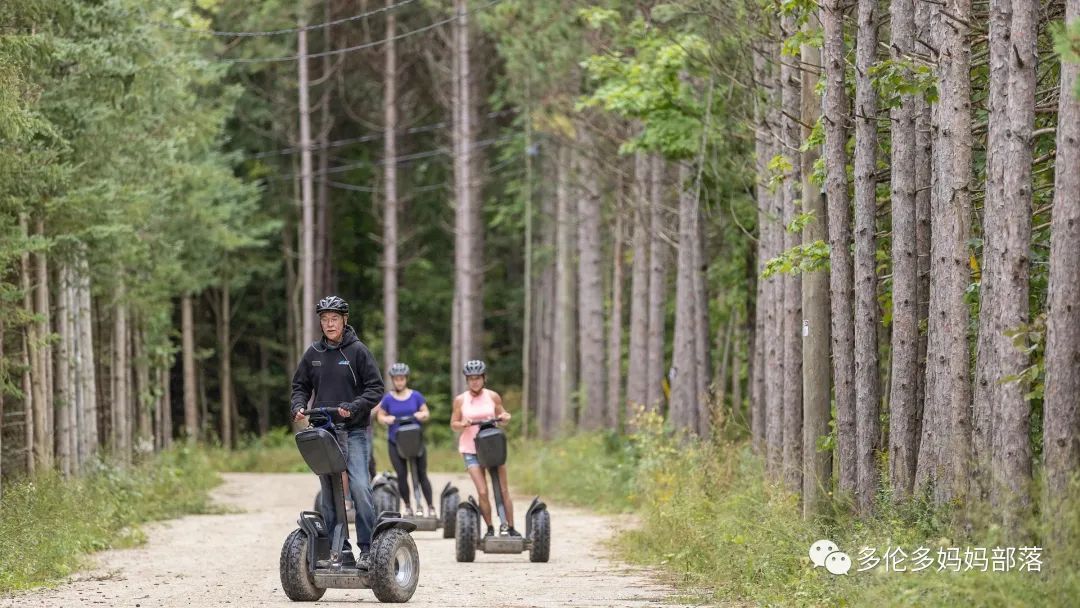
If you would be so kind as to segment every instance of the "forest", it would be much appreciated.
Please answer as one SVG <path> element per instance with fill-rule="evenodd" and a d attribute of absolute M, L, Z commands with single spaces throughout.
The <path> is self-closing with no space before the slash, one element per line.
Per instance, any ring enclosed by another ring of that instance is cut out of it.
<path fill-rule="evenodd" d="M 5 0 L 0 15 L 0 490 L 50 473 L 77 479 L 102 459 L 128 467 L 182 443 L 237 450 L 288 425 L 289 380 L 306 345 L 319 337 L 315 301 L 333 293 L 351 303 L 350 323 L 383 367 L 404 360 L 433 408 L 432 438 L 448 445 L 451 398 L 464 390 L 463 362 L 483 358 L 523 437 L 546 443 L 596 433 L 621 446 L 659 423 L 667 450 L 708 445 L 715 460 L 748 449 L 756 481 L 787 497 L 806 521 L 843 512 L 864 523 L 906 507 L 948 513 L 940 534 L 999 534 L 1013 545 L 1040 543 L 1076 556 L 1080 532 L 1080 222 L 1080 0 L 683 0 L 661 1 L 347 0 Z"/>

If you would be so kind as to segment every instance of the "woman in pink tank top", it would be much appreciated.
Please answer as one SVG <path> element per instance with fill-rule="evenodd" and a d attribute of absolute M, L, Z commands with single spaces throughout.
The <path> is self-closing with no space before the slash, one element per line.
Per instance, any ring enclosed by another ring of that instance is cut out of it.
<path fill-rule="evenodd" d="M 462 455 L 468 472 L 474 484 L 482 516 L 488 526 L 486 536 L 495 536 L 495 531 L 492 522 L 492 513 L 485 470 L 481 467 L 476 455 L 475 439 L 480 428 L 470 423 L 495 418 L 502 422 L 510 421 L 511 415 L 503 407 L 500 395 L 496 392 L 485 388 L 486 378 L 486 367 L 482 361 L 469 361 L 464 368 L 468 390 L 454 398 L 451 428 L 460 433 L 459 442 L 459 451 Z M 513 527 L 513 506 L 508 487 L 506 464 L 499 466 L 500 488 L 504 501 L 508 527 L 505 533 L 511 536 L 521 536 Z"/>

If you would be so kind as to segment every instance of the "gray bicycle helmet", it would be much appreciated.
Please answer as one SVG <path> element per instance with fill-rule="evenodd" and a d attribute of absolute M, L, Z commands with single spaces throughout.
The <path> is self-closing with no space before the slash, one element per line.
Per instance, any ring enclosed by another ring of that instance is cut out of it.
<path fill-rule="evenodd" d="M 463 367 L 463 374 L 467 376 L 485 375 L 486 371 L 486 364 L 481 360 L 468 360 Z"/>
<path fill-rule="evenodd" d="M 316 310 L 316 314 L 320 314 L 324 312 L 336 312 L 346 316 L 349 312 L 349 305 L 345 300 L 337 296 L 326 296 L 317 303 Z"/>
<path fill-rule="evenodd" d="M 408 376 L 410 372 L 409 366 L 403 363 L 399 362 L 391 365 L 388 371 L 388 375 L 393 376 Z"/>

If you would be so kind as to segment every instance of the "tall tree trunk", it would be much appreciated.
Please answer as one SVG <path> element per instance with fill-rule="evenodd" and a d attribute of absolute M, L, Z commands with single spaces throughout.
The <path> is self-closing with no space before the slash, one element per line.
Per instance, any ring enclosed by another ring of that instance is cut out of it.
<path fill-rule="evenodd" d="M 43 439 L 43 434 L 44 418 L 42 376 L 38 347 L 37 325 L 29 321 L 22 330 L 22 363 L 23 367 L 22 386 L 24 397 L 24 422 L 26 457 L 26 471 L 28 476 L 33 476 L 39 465 L 44 465 L 44 449 L 40 444 Z M 24 248 L 20 256 L 20 286 L 23 293 L 23 309 L 28 314 L 34 313 L 31 279 L 31 265 L 29 252 Z M 28 243 L 30 238 L 28 214 L 24 212 L 19 215 L 20 232 L 24 243 Z"/>
<path fill-rule="evenodd" d="M 1080 392 L 1080 305 L 1080 265 L 1076 262 L 1080 257 L 1080 101 L 1069 92 L 1075 92 L 1080 78 L 1080 64 L 1062 61 L 1056 144 L 1054 202 L 1052 217 L 1046 353 L 1046 380 L 1044 398 L 1044 441 L 1046 480 L 1046 513 L 1060 541 L 1066 530 L 1056 508 L 1066 496 L 1069 478 L 1080 465 L 1080 403 L 1076 400 Z M 1080 16 L 1080 0 L 1066 0 L 1065 23 L 1074 28 Z"/>
<path fill-rule="evenodd" d="M 676 288 L 676 310 L 674 336 L 673 368 L 675 372 L 671 388 L 670 421 L 675 428 L 696 432 L 697 397 L 696 358 L 695 340 L 696 336 L 696 323 L 695 296 L 693 288 L 693 275 L 695 271 L 693 263 L 694 233 L 697 229 L 697 199 L 693 186 L 691 168 L 685 161 L 679 164 L 679 210 Z"/>
<path fill-rule="evenodd" d="M 476 275 L 483 270 L 476 256 L 477 221 L 475 217 L 480 210 L 473 196 L 472 156 L 473 149 L 471 117 L 471 75 L 469 54 L 470 40 L 467 8 L 465 0 L 454 0 L 457 18 L 455 22 L 456 40 L 455 54 L 457 61 L 455 124 L 454 132 L 456 140 L 455 169 L 456 206 L 455 223 L 455 291 L 458 303 L 460 348 L 459 355 L 461 362 L 480 357 L 478 297 Z"/>
<path fill-rule="evenodd" d="M 876 192 L 877 123 L 878 105 L 870 74 L 877 44 L 876 0 L 859 0 L 856 54 L 855 152 L 854 157 L 855 263 L 855 389 L 858 473 L 856 491 L 857 508 L 863 513 L 869 513 L 873 508 L 878 486 L 876 455 L 879 449 L 880 373 L 878 363 L 878 320 L 876 262 Z"/>
<path fill-rule="evenodd" d="M 556 264 L 559 253 L 556 239 L 559 223 L 557 198 L 562 195 L 545 187 L 542 202 L 541 244 L 545 251 L 553 252 L 555 259 L 550 256 L 541 274 L 537 302 L 541 304 L 537 313 L 538 338 L 536 342 L 537 351 L 536 416 L 539 434 L 546 436 L 550 428 L 550 421 L 555 399 L 555 385 L 558 375 L 559 364 L 556 358 L 557 335 L 555 331 L 557 308 L 556 290 L 557 286 Z M 557 147 L 554 154 L 547 155 L 543 168 L 545 176 L 542 184 L 557 184 L 561 153 Z"/>
<path fill-rule="evenodd" d="M 221 435 L 222 446 L 226 449 L 231 449 L 233 445 L 234 431 L 234 421 L 233 417 L 234 405 L 233 383 L 231 361 L 232 348 L 231 325 L 231 298 L 229 281 L 227 276 L 222 278 L 221 297 L 218 313 L 218 336 L 220 356 L 220 373 Z"/>
<path fill-rule="evenodd" d="M 600 428 L 604 420 L 603 412 L 606 405 L 605 388 L 603 285 L 601 266 L 600 219 L 600 199 L 597 166 L 590 156 L 597 153 L 593 139 L 586 126 L 578 126 L 578 141 L 581 151 L 577 156 L 576 184 L 578 249 L 578 318 L 580 379 L 581 385 L 579 391 L 581 396 L 579 425 L 589 430 Z"/>
<path fill-rule="evenodd" d="M 572 296 L 574 277 L 571 265 L 573 258 L 571 231 L 575 221 L 570 200 L 570 176 L 574 153 L 569 146 L 560 146 L 557 183 L 555 296 L 553 365 L 554 371 L 551 410 L 548 425 L 544 430 L 545 438 L 550 438 L 560 431 L 566 421 L 570 405 L 572 381 L 571 366 L 574 347 L 572 324 L 574 320 Z"/>
<path fill-rule="evenodd" d="M 163 368 L 161 371 L 162 378 L 161 383 L 163 395 L 161 407 L 162 417 L 162 449 L 167 449 L 171 447 L 173 435 L 173 426 L 171 390 L 171 374 L 169 370 Z"/>
<path fill-rule="evenodd" d="M 328 172 L 330 159 L 329 138 L 334 126 L 334 120 L 330 113 L 331 94 L 334 88 L 327 83 L 333 83 L 332 76 L 334 56 L 325 54 L 322 59 L 321 79 L 324 83 L 320 103 L 320 127 L 318 135 L 318 148 L 319 152 L 318 165 L 319 187 L 315 207 L 314 248 L 314 274 L 315 292 L 320 298 L 331 293 L 331 265 L 330 246 L 332 221 L 330 215 L 330 176 Z M 333 36 L 334 28 L 322 29 L 324 51 L 333 50 Z M 325 22 L 333 20 L 332 8 L 333 3 L 328 1 L 323 4 Z M 394 12 L 387 12 L 387 19 L 394 19 Z M 387 42 L 387 47 L 393 47 L 394 41 Z"/>
<path fill-rule="evenodd" d="M 41 464 L 48 469 L 53 468 L 55 438 L 54 433 L 54 382 L 53 361 L 50 337 L 51 332 L 49 275 L 46 252 L 40 251 L 34 255 L 36 276 L 35 285 L 35 311 L 39 318 L 36 332 L 40 342 L 38 348 L 38 366 L 41 376 L 39 381 L 41 385 L 41 402 L 35 402 L 40 411 L 36 413 L 38 420 L 35 425 L 36 440 L 35 445 L 41 455 Z M 40 216 L 36 221 L 36 232 L 42 239 L 46 238 L 44 221 Z"/>
<path fill-rule="evenodd" d="M 802 280 L 799 274 L 789 273 L 783 276 L 784 304 L 783 328 L 784 390 L 783 397 L 784 425 L 783 466 L 788 487 L 795 492 L 800 492 L 802 487 L 803 388 L 801 331 L 802 323 Z M 789 57 L 781 59 L 781 94 L 784 116 L 782 120 L 784 155 L 790 158 L 792 170 L 783 183 L 783 210 L 784 226 L 790 226 L 798 212 L 801 184 L 800 149 L 800 130 L 797 119 L 801 114 L 802 93 L 798 67 L 794 58 Z M 802 236 L 789 230 L 784 230 L 784 250 L 791 250 L 800 244 Z M 786 37 L 793 36 L 797 29 L 795 16 L 783 16 L 782 29 Z"/>
<path fill-rule="evenodd" d="M 925 399 L 927 342 L 928 336 L 924 328 L 928 328 L 931 224 L 932 157 L 931 108 L 925 96 L 917 96 L 914 102 L 916 141 L 915 170 L 916 193 L 915 198 L 916 217 L 915 240 L 917 264 L 917 303 L 916 307 L 918 334 L 915 391 L 915 419 L 912 461 L 912 466 L 917 468 L 917 456 L 922 434 L 922 423 Z M 918 1 L 915 8 L 915 48 L 928 49 L 931 41 L 929 27 L 932 4 Z M 911 470 L 913 492 L 915 468 Z"/>
<path fill-rule="evenodd" d="M 181 298 L 182 342 L 183 396 L 184 405 L 185 435 L 188 439 L 198 440 L 200 436 L 199 431 L 199 414 L 197 402 L 196 383 L 196 372 L 194 355 L 195 343 L 193 309 L 192 297 L 188 294 L 184 294 Z"/>
<path fill-rule="evenodd" d="M 145 334 L 140 315 L 135 323 L 136 328 L 132 335 L 133 359 L 135 371 L 135 378 L 134 405 L 136 409 L 135 419 L 137 423 L 135 449 L 136 454 L 152 452 L 154 444 L 153 439 L 152 415 L 153 405 L 153 388 L 150 381 L 150 373 L 148 360 L 145 347 Z"/>
<path fill-rule="evenodd" d="M 967 241 L 969 228 L 971 163 L 972 151 L 970 121 L 970 50 L 966 23 L 970 23 L 970 0 L 948 0 L 930 17 L 934 49 L 938 49 L 939 102 L 933 107 L 934 159 L 934 187 L 931 204 L 933 233 L 931 261 L 925 418 L 916 474 L 916 487 L 921 488 L 933 479 L 934 499 L 939 503 L 965 497 L 969 475 L 971 386 L 969 380 L 968 311 L 964 296 L 969 281 Z"/>
<path fill-rule="evenodd" d="M 649 158 L 645 152 L 639 150 L 635 155 L 634 201 L 632 211 L 633 226 L 632 243 L 631 313 L 629 345 L 629 363 L 626 392 L 627 422 L 631 421 L 638 407 L 644 406 L 647 402 L 648 371 L 647 364 L 649 273 L 649 178 Z"/>
<path fill-rule="evenodd" d="M 773 276 L 767 282 L 765 289 L 767 313 L 765 341 L 768 349 L 765 356 L 766 374 L 766 470 L 772 480 L 784 480 L 784 401 L 786 372 L 784 317 L 784 284 L 782 276 Z M 769 159 L 784 155 L 787 151 L 783 149 L 784 135 L 783 121 L 780 112 L 782 101 L 782 85 L 777 67 L 780 60 L 779 44 L 773 39 L 767 42 L 767 51 L 771 59 L 767 88 L 770 100 L 768 124 L 770 133 Z M 771 189 L 767 194 L 770 220 L 767 224 L 768 259 L 780 255 L 784 249 L 784 188 Z"/>
<path fill-rule="evenodd" d="M 78 255 L 78 268 L 76 272 L 78 280 L 79 308 L 79 322 L 80 328 L 78 342 L 79 356 L 82 369 L 79 374 L 83 406 L 81 410 L 83 415 L 78 421 L 80 431 L 79 454 L 79 465 L 84 465 L 96 455 L 99 443 L 98 426 L 98 406 L 97 389 L 98 385 L 94 352 L 93 327 L 90 275 L 85 244 L 80 244 Z"/>
<path fill-rule="evenodd" d="M 608 367 L 607 390 L 607 406 L 604 410 L 605 418 L 603 422 L 606 429 L 618 430 L 622 396 L 621 392 L 622 372 L 623 299 L 624 283 L 623 273 L 624 259 L 624 222 L 623 218 L 624 208 L 620 203 L 615 209 L 615 229 L 612 258 L 611 306 L 609 318 L 607 363 Z M 617 196 L 621 198 L 625 192 L 620 186 Z"/>
<path fill-rule="evenodd" d="M 707 265 L 704 259 L 704 223 L 700 207 L 701 187 L 701 173 L 704 168 L 704 141 L 697 161 L 698 167 L 697 174 L 693 187 L 696 204 L 695 217 L 696 229 L 693 235 L 692 253 L 693 265 L 692 270 L 694 306 L 695 356 L 695 384 L 694 389 L 697 432 L 700 437 L 708 437 L 711 431 L 712 405 L 709 376 L 710 370 L 708 297 L 706 282 Z"/>
<path fill-rule="evenodd" d="M 818 450 L 819 438 L 828 436 L 831 406 L 830 381 L 830 335 L 829 276 L 825 270 L 803 273 L 802 294 L 803 323 L 801 328 L 802 352 L 803 417 L 802 442 L 803 468 L 802 482 L 803 516 L 808 518 L 817 512 L 831 487 L 831 453 Z M 814 166 L 819 157 L 819 150 L 812 148 L 801 155 L 802 207 L 804 212 L 813 213 L 813 218 L 802 230 L 802 241 L 804 245 L 827 240 L 826 222 L 826 203 L 819 188 L 811 180 Z M 820 117 L 821 107 L 816 91 L 819 78 L 815 72 L 803 71 L 801 85 L 801 122 L 806 125 L 814 125 Z M 801 51 L 802 62 L 807 65 L 821 65 L 821 52 L 816 46 L 803 44 Z M 810 137 L 810 129 L 805 125 L 801 134 L 804 141 Z"/>
<path fill-rule="evenodd" d="M 536 327 L 532 303 L 534 283 L 533 258 L 533 229 L 534 221 L 533 198 L 533 159 L 537 152 L 533 142 L 531 109 L 527 100 L 525 111 L 525 147 L 524 219 L 525 226 L 524 245 L 524 285 L 522 349 L 522 396 L 521 413 L 522 421 L 521 436 L 528 439 L 530 432 L 529 426 L 534 385 L 534 365 L 536 361 L 533 351 L 533 333 Z M 531 79 L 526 79 L 526 100 L 531 99 L 530 83 Z"/>
<path fill-rule="evenodd" d="M 770 114 L 768 106 L 762 96 L 757 96 L 754 110 L 755 118 L 755 198 L 757 202 L 757 226 L 758 232 L 753 273 L 755 279 L 755 333 L 752 356 L 751 424 L 754 448 L 762 458 L 766 453 L 766 402 L 767 398 L 766 333 L 769 321 L 770 309 L 766 299 L 771 295 L 771 282 L 761 278 L 765 263 L 771 255 L 771 211 L 768 179 L 771 144 L 770 139 Z M 757 87 L 767 89 L 771 81 L 765 44 L 760 40 L 755 42 L 753 53 L 754 80 Z"/>
<path fill-rule="evenodd" d="M 307 42 L 307 32 L 302 28 L 306 23 L 306 12 L 302 1 L 300 5 L 301 19 L 301 29 L 298 35 L 298 57 L 299 121 L 301 160 L 301 243 L 300 258 L 301 262 L 302 302 L 301 310 L 305 310 L 316 302 L 315 287 L 314 199 L 313 186 L 311 119 L 311 112 L 309 100 L 309 74 Z M 317 338 L 317 329 L 315 325 L 315 316 L 309 313 L 301 315 L 301 344 L 305 345 Z"/>
<path fill-rule="evenodd" d="M 661 411 L 664 397 L 662 381 L 666 373 L 665 364 L 666 302 L 668 291 L 668 271 L 669 255 L 668 246 L 663 239 L 669 224 L 664 206 L 665 200 L 665 161 L 658 155 L 652 155 L 650 177 L 650 221 L 651 225 L 649 249 L 650 270 L 649 274 L 648 307 L 646 407 L 653 411 Z"/>
<path fill-rule="evenodd" d="M 271 377 L 270 364 L 270 351 L 265 341 L 259 340 L 258 344 L 259 358 L 259 376 L 260 380 L 259 387 L 256 391 L 257 395 L 256 408 L 258 433 L 260 437 L 265 436 L 270 430 L 269 401 L 269 397 L 266 387 L 266 379 Z"/>
<path fill-rule="evenodd" d="M 386 19 L 386 36 L 384 76 L 384 184 L 383 237 L 384 259 L 383 277 L 384 337 L 384 368 L 388 368 L 399 359 L 398 345 L 398 206 L 396 137 L 398 121 L 397 110 L 397 58 L 394 38 L 396 34 L 396 17 L 394 11 L 388 11 Z M 392 6 L 393 0 L 387 0 L 387 7 Z"/>
<path fill-rule="evenodd" d="M 71 309 L 68 264 L 62 263 L 58 269 L 57 329 L 59 336 L 57 347 L 56 394 L 56 452 L 58 469 L 64 476 L 70 476 L 73 472 L 70 435 L 72 431 L 69 414 L 74 407 L 73 391 L 71 384 L 71 355 L 69 339 L 72 330 L 70 313 Z M 0 332 L 0 343 L 3 339 L 2 332 Z"/>
<path fill-rule="evenodd" d="M 990 315 L 988 326 L 980 323 L 980 343 L 984 335 L 990 340 L 988 370 L 982 370 L 982 348 L 977 365 L 976 405 L 981 384 L 980 372 L 986 371 L 993 395 L 991 499 L 995 512 L 1000 513 L 1006 528 L 1016 532 L 1030 511 L 1031 449 L 1029 429 L 1030 405 L 1026 397 L 1029 388 L 1021 381 L 1008 381 L 1008 377 L 1019 375 L 1029 364 L 1029 358 L 1006 333 L 1028 323 L 1032 185 L 1032 157 L 1031 138 L 1034 120 L 1039 2 L 1035 0 L 1012 0 L 1011 33 L 1000 32 L 1011 37 L 1012 47 L 1006 58 L 1008 62 L 1007 106 L 1001 120 L 1009 125 L 1001 164 L 1002 174 L 1002 196 L 992 212 L 999 229 L 992 233 L 984 229 L 984 271 L 992 259 L 996 268 L 992 279 L 1000 282 L 993 290 L 993 303 L 982 299 L 981 312 Z M 992 213 L 987 204 L 984 208 L 984 223 Z"/>
<path fill-rule="evenodd" d="M 900 105 L 891 110 L 891 183 L 893 307 L 892 333 L 891 376 L 889 399 L 889 459 L 891 490 L 894 501 L 904 500 L 912 495 L 918 440 L 918 407 L 917 394 L 919 321 L 917 312 L 918 298 L 918 272 L 916 252 L 916 153 L 916 94 L 901 94 Z M 891 0 L 890 9 L 892 59 L 899 61 L 915 52 L 915 17 L 911 0 Z"/>
<path fill-rule="evenodd" d="M 732 369 L 731 361 L 732 357 L 733 335 L 737 324 L 736 309 L 730 309 L 728 315 L 728 319 L 723 330 L 718 329 L 716 333 L 716 351 L 721 354 L 718 360 L 713 376 L 715 408 L 715 419 L 711 421 L 715 424 L 721 422 L 726 401 L 729 396 L 726 392 L 728 387 L 726 380 L 728 372 Z M 732 402 L 732 413 L 735 408 L 734 402 Z"/>
<path fill-rule="evenodd" d="M 286 304 L 286 346 L 284 355 L 286 369 L 291 371 L 296 369 L 299 358 L 302 354 L 301 326 L 298 302 L 299 293 L 295 264 L 296 252 L 293 246 L 295 231 L 291 219 L 291 214 L 287 214 L 283 226 L 282 233 Z"/>
<path fill-rule="evenodd" d="M 116 296 L 117 300 L 113 312 L 113 338 L 112 342 L 113 352 L 112 377 L 113 387 L 111 409 L 111 446 L 114 453 L 118 455 L 122 462 L 130 462 L 129 439 L 128 427 L 130 423 L 129 410 L 129 388 L 127 383 L 128 353 L 128 308 L 125 286 L 121 281 L 117 289 Z"/>
<path fill-rule="evenodd" d="M 825 139 L 824 154 L 826 171 L 825 188 L 827 197 L 830 256 L 830 295 L 834 392 L 836 405 L 836 437 L 838 490 L 842 493 L 854 494 L 857 483 L 857 470 L 855 393 L 853 260 L 850 251 L 852 236 L 852 224 L 846 173 L 847 155 L 845 148 L 848 136 L 848 104 L 845 86 L 843 7 L 839 0 L 826 0 L 822 5 L 821 17 L 824 33 L 823 60 L 826 82 L 823 106 Z"/>

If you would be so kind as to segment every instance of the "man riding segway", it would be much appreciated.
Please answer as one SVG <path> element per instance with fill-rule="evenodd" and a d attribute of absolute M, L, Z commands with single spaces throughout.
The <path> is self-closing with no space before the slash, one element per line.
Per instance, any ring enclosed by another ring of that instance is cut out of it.
<path fill-rule="evenodd" d="M 346 454 L 348 483 L 356 514 L 356 536 L 361 553 L 358 565 L 362 570 L 369 566 L 371 538 L 376 519 L 370 491 L 369 466 L 371 447 L 368 429 L 371 409 L 381 400 L 385 389 L 376 361 L 369 349 L 359 340 L 353 327 L 348 324 L 349 304 L 338 296 L 329 296 L 319 300 L 315 311 L 319 316 L 323 337 L 310 345 L 299 363 L 292 382 L 291 412 L 293 420 L 300 421 L 311 399 L 311 407 L 336 408 L 337 413 L 345 422 L 338 438 Z M 332 488 L 326 479 L 321 478 L 322 511 L 328 529 L 333 530 L 336 522 Z M 343 560 L 348 565 L 353 555 L 346 539 Z"/>

